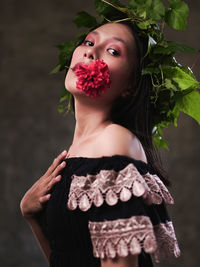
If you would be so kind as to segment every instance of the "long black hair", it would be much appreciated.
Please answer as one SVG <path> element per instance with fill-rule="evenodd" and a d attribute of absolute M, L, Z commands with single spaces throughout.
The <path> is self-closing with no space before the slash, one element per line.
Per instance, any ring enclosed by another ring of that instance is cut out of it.
<path fill-rule="evenodd" d="M 132 95 L 128 95 L 126 98 L 122 97 L 118 97 L 115 101 L 112 107 L 110 115 L 110 119 L 115 123 L 119 124 L 125 127 L 135 134 L 140 141 L 144 149 L 147 159 L 149 165 L 153 168 L 156 173 L 166 185 L 170 185 L 167 175 L 162 166 L 160 156 L 153 143 L 153 137 L 152 132 L 154 127 L 150 99 L 150 95 L 152 91 L 152 83 L 150 75 L 142 75 L 142 70 L 149 62 L 148 56 L 145 56 L 148 48 L 148 39 L 139 35 L 136 29 L 131 22 L 126 21 L 119 23 L 126 25 L 130 28 L 135 40 L 136 48 L 136 59 L 133 58 L 136 62 L 137 65 L 134 72 L 133 77 L 133 85 L 131 90 Z"/>

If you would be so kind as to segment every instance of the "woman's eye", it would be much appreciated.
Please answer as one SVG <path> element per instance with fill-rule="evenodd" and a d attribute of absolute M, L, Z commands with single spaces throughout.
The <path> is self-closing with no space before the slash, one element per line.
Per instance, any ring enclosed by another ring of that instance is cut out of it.
<path fill-rule="evenodd" d="M 110 48 L 108 50 L 109 53 L 115 56 L 119 56 L 120 54 L 117 50 Z"/>
<path fill-rule="evenodd" d="M 90 41 L 86 40 L 84 41 L 84 45 L 89 46 L 94 46 L 94 43 Z"/>

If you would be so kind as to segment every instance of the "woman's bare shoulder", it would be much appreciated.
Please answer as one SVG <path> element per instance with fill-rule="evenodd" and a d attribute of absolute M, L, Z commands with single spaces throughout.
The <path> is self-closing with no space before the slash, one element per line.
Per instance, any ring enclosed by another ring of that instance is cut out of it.
<path fill-rule="evenodd" d="M 104 155 L 108 156 L 117 155 L 123 155 L 131 157 L 139 160 L 146 161 L 146 158 L 145 153 L 141 144 L 137 137 L 129 130 L 121 125 L 115 124 L 114 123 L 109 125 L 105 128 L 101 134 L 98 139 L 98 147 Z"/>

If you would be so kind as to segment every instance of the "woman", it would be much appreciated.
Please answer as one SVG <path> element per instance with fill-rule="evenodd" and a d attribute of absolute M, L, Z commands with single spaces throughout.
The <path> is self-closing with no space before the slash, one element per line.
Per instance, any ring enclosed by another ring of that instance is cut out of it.
<path fill-rule="evenodd" d="M 179 251 L 172 224 L 166 210 L 165 203 L 169 204 L 173 203 L 171 196 L 157 174 L 166 182 L 157 163 L 152 149 L 151 120 L 149 110 L 149 94 L 148 79 L 141 81 L 141 59 L 145 52 L 146 46 L 143 52 L 136 35 L 128 25 L 123 23 L 108 23 L 96 29 L 89 34 L 81 45 L 76 48 L 72 56 L 70 68 L 66 76 L 65 85 L 67 89 L 73 95 L 76 123 L 73 141 L 68 151 L 63 151 L 53 162 L 47 171 L 27 192 L 21 202 L 21 211 L 39 242 L 40 246 L 51 266 L 69 266 L 136 267 L 152 266 L 151 253 L 157 261 L 161 255 L 172 253 L 178 256 Z M 77 89 L 77 78 L 76 71 L 81 64 L 88 65 L 94 64 L 97 60 L 102 60 L 107 64 L 110 74 L 110 87 L 98 97 L 90 97 L 82 90 Z"/>

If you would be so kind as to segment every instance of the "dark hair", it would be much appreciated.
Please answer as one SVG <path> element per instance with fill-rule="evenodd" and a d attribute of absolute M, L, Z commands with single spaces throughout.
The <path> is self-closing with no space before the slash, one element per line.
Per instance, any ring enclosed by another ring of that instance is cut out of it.
<path fill-rule="evenodd" d="M 138 35 L 137 31 L 134 27 L 132 23 L 126 21 L 119 23 L 126 25 L 130 28 L 135 40 L 136 46 L 136 59 L 137 65 L 134 72 L 133 77 L 132 97 L 129 96 L 125 98 L 120 96 L 115 100 L 111 109 L 110 116 L 110 120 L 117 124 L 125 127 L 131 131 L 140 141 L 144 149 L 147 159 L 148 164 L 152 167 L 161 180 L 167 185 L 170 185 L 166 172 L 163 170 L 161 160 L 159 155 L 153 144 L 153 139 L 152 132 L 153 128 L 151 107 L 150 102 L 150 93 L 152 90 L 152 86 L 151 77 L 148 75 L 142 75 L 142 70 L 148 62 L 148 57 L 144 57 L 147 51 L 148 47 L 148 40 L 145 38 Z M 74 111 L 74 99 L 72 95 L 71 104 Z"/>
<path fill-rule="evenodd" d="M 161 160 L 159 155 L 153 144 L 153 138 L 152 134 L 153 126 L 153 122 L 151 106 L 150 101 L 150 94 L 152 90 L 152 83 L 150 75 L 142 75 L 142 70 L 149 61 L 148 57 L 145 57 L 148 47 L 148 39 L 139 35 L 134 27 L 132 23 L 126 21 L 120 23 L 126 25 L 130 28 L 135 40 L 136 46 L 136 64 L 137 64 L 133 78 L 132 97 L 129 96 L 125 98 L 120 97 L 116 99 L 111 110 L 110 117 L 112 121 L 125 127 L 135 134 L 140 141 L 144 149 L 147 159 L 149 165 L 153 168 L 156 173 L 166 185 L 170 185 L 167 175 L 162 166 Z"/>

